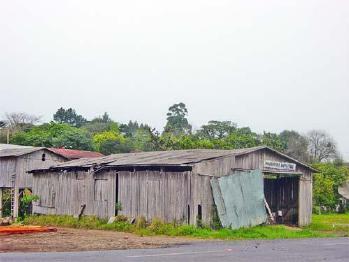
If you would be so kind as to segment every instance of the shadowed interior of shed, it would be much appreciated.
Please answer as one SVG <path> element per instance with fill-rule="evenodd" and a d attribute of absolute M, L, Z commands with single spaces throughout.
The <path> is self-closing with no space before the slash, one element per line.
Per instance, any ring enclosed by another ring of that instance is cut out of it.
<path fill-rule="evenodd" d="M 276 175 L 274 176 L 267 175 L 264 179 L 264 190 L 265 198 L 275 218 L 277 223 L 283 224 L 298 225 L 299 189 L 299 177 L 297 176 L 282 177 Z"/>

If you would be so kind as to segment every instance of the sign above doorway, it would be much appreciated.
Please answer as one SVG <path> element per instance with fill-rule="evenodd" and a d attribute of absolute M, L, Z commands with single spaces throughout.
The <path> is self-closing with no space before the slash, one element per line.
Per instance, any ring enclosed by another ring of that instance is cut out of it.
<path fill-rule="evenodd" d="M 276 170 L 285 171 L 296 171 L 296 164 L 292 163 L 284 162 L 280 162 L 269 160 L 265 160 L 264 164 L 264 168 Z"/>

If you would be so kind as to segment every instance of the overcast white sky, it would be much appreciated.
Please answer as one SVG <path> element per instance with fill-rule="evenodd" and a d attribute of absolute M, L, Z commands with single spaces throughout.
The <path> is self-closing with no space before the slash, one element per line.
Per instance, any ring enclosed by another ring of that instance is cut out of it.
<path fill-rule="evenodd" d="M 108 112 L 114 120 L 125 122 L 131 119 L 148 123 L 160 129 L 164 126 L 167 109 L 171 104 L 182 101 L 188 105 L 190 121 L 196 128 L 210 120 L 232 120 L 240 126 L 249 126 L 256 131 L 280 132 L 285 129 L 293 129 L 303 133 L 311 129 L 325 129 L 337 140 L 343 156 L 349 161 L 349 1 L 341 0 L 238 1 L 186 0 L 167 1 L 163 0 L 91 1 L 84 0 L 32 1 L 0 0 L 0 114 L 6 112 L 23 111 L 42 116 L 48 122 L 58 107 L 72 107 L 88 118 Z"/>

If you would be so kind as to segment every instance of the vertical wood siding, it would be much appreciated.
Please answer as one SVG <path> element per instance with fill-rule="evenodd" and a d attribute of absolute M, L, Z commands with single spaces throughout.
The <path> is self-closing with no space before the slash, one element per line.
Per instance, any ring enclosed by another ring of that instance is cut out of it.
<path fill-rule="evenodd" d="M 79 214 L 83 205 L 86 205 L 83 215 L 95 215 L 99 217 L 109 217 L 114 215 L 115 211 L 115 175 L 109 172 L 102 174 L 93 174 L 92 172 L 80 171 L 75 172 L 60 173 L 56 172 L 41 174 L 35 174 L 33 177 L 33 193 L 39 196 L 40 200 L 33 205 L 33 212 L 41 214 L 75 215 Z"/>
<path fill-rule="evenodd" d="M 228 157 L 224 157 L 216 159 L 203 161 L 198 163 L 193 166 L 193 173 L 196 174 L 201 175 L 216 176 L 218 177 L 227 175 L 231 170 L 233 168 L 236 166 L 235 162 L 235 158 L 234 156 L 230 156 Z"/>
<path fill-rule="evenodd" d="M 17 173 L 16 172 L 16 158 L 0 158 L 0 187 L 2 188 L 9 187 L 13 186 L 11 184 L 11 174 Z"/>
<path fill-rule="evenodd" d="M 0 158 L 0 187 L 11 187 L 11 174 L 16 174 L 16 185 L 20 188 L 32 188 L 32 174 L 28 174 L 27 171 L 35 169 L 42 169 L 47 168 L 57 163 L 65 161 L 64 158 L 57 155 L 46 150 L 41 150 L 25 155 L 18 157 L 12 157 Z M 42 161 L 42 154 L 45 154 L 45 161 Z"/>
<path fill-rule="evenodd" d="M 126 171 L 118 171 L 119 182 L 118 199 L 122 206 L 120 213 L 132 218 L 136 218 L 143 215 L 148 221 L 155 217 L 162 219 L 167 222 L 177 221 L 182 222 L 186 221 L 187 215 L 187 206 L 189 203 L 189 193 L 188 183 L 190 176 L 190 172 L 166 172 L 150 170 L 148 170 L 134 172 Z"/>
<path fill-rule="evenodd" d="M 122 206 L 121 214 L 125 215 L 132 218 L 136 218 L 143 215 L 148 221 L 155 217 L 163 220 L 167 222 L 175 222 L 185 223 L 196 224 L 198 213 L 198 206 L 201 205 L 202 209 L 202 221 L 206 224 L 210 224 L 212 217 L 212 208 L 213 202 L 210 184 L 210 177 L 196 175 L 189 171 L 181 172 L 167 172 L 147 170 L 135 172 L 121 171 L 118 172 L 119 182 L 118 198 Z"/>
<path fill-rule="evenodd" d="M 312 179 L 311 175 L 308 174 L 301 177 L 299 181 L 299 226 L 305 226 L 310 224 L 312 220 Z"/>

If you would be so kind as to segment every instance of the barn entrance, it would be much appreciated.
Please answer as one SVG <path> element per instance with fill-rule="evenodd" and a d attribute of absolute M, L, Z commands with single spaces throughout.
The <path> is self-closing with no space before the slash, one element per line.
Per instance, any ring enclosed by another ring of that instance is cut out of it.
<path fill-rule="evenodd" d="M 275 222 L 279 224 L 298 225 L 298 214 L 299 206 L 298 202 L 299 198 L 299 175 L 286 175 L 264 174 L 264 190 L 265 198 L 275 219 Z"/>

